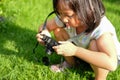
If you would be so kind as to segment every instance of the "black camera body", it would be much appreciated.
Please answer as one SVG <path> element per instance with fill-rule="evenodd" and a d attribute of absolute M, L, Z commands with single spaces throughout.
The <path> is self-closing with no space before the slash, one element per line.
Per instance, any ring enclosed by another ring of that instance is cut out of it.
<path fill-rule="evenodd" d="M 51 54 L 54 52 L 54 49 L 51 47 L 56 46 L 61 44 L 57 42 L 57 41 L 50 37 L 43 34 L 43 36 L 42 34 L 43 38 L 40 38 L 44 41 L 46 49 L 46 53 L 50 55 Z"/>

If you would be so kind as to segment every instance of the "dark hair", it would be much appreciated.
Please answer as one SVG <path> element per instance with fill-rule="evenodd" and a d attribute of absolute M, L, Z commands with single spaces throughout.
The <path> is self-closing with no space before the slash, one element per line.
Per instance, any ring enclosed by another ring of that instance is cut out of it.
<path fill-rule="evenodd" d="M 58 13 L 58 5 L 60 1 L 62 1 L 63 2 L 65 6 L 67 6 L 75 12 L 78 16 L 78 17 L 87 28 L 86 32 L 90 32 L 99 25 L 100 22 L 102 17 L 105 15 L 105 10 L 104 6 L 102 2 L 102 0 L 57 0 L 53 0 L 53 8 L 57 15 Z"/>

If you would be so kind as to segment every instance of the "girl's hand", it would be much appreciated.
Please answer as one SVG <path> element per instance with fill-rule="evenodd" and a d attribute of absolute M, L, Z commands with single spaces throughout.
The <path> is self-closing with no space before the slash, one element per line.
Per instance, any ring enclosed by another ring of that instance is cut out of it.
<path fill-rule="evenodd" d="M 51 36 L 47 29 L 45 30 L 43 30 L 40 34 L 39 32 L 36 36 L 38 42 L 42 44 L 44 44 L 44 41 L 41 39 L 43 38 L 43 34 L 47 35 L 47 36 L 51 37 Z"/>
<path fill-rule="evenodd" d="M 52 49 L 56 49 L 54 50 L 58 53 L 57 54 L 65 56 L 74 56 L 78 48 L 77 46 L 76 46 L 72 43 L 68 41 L 59 41 L 60 45 L 52 47 L 54 48 Z"/>

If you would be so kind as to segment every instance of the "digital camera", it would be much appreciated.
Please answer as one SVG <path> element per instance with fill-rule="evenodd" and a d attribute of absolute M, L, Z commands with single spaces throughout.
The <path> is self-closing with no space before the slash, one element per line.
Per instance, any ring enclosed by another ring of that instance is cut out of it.
<path fill-rule="evenodd" d="M 45 43 L 46 51 L 47 54 L 52 54 L 54 51 L 55 50 L 51 47 L 56 46 L 61 44 L 59 43 L 55 40 L 50 37 L 43 34 L 43 36 L 42 34 L 43 38 L 41 38 L 44 42 Z"/>

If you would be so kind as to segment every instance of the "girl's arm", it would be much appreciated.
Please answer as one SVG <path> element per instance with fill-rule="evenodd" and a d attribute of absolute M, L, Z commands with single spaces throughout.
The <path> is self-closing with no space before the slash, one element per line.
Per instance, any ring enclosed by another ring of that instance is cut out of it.
<path fill-rule="evenodd" d="M 113 71 L 117 68 L 117 57 L 116 52 L 117 54 L 115 47 L 113 39 L 111 34 L 110 33 L 106 33 L 104 34 L 99 38 L 96 40 L 95 41 L 96 45 L 95 43 L 95 47 L 94 45 L 91 45 L 88 47 L 92 48 L 96 47 L 98 50 L 96 51 L 91 49 L 91 50 L 80 47 L 74 45 L 70 42 L 66 41 L 62 42 L 64 41 L 59 42 L 62 44 L 60 45 L 52 47 L 56 50 L 57 54 L 65 56 L 75 56 L 89 63 L 90 64 L 95 65 L 95 66 L 103 68 L 108 70 Z"/>
<path fill-rule="evenodd" d="M 89 50 L 79 47 L 76 52 L 75 55 L 76 56 L 93 65 L 106 69 L 113 71 L 117 68 L 117 58 L 116 51 L 113 39 L 112 40 L 112 35 L 110 33 L 106 33 L 104 34 L 100 37 L 100 38 L 96 40 L 96 45 L 98 49 L 98 51 L 95 51 Z"/>

